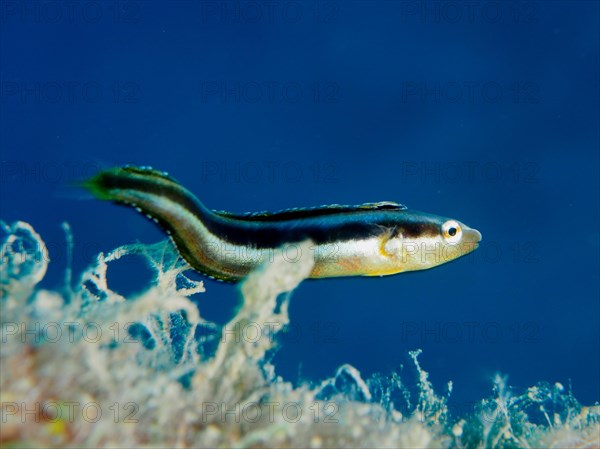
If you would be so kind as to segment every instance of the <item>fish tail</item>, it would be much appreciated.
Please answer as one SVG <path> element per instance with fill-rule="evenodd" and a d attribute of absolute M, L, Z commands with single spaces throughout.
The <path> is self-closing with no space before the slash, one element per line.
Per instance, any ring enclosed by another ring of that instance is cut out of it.
<path fill-rule="evenodd" d="M 130 206 L 138 208 L 144 213 L 157 218 L 168 217 L 171 210 L 165 207 L 169 202 L 173 205 L 179 205 L 196 214 L 204 221 L 215 219 L 215 214 L 207 208 L 190 192 L 177 181 L 166 173 L 147 167 L 128 166 L 107 169 L 80 184 L 93 194 L 96 198 Z"/>
<path fill-rule="evenodd" d="M 128 166 L 110 168 L 101 172 L 80 184 L 87 189 L 99 199 L 121 202 L 127 201 L 122 192 L 134 188 L 148 190 L 155 188 L 159 186 L 172 188 L 171 184 L 179 185 L 177 181 L 164 172 L 157 171 L 149 167 Z"/>
<path fill-rule="evenodd" d="M 212 231 L 219 225 L 217 215 L 205 206 L 191 193 L 166 173 L 155 170 L 149 167 L 124 166 L 108 169 L 82 183 L 82 187 L 86 188 L 97 198 L 132 207 L 159 225 L 172 239 L 182 257 L 196 270 L 216 279 L 230 282 L 239 280 L 238 276 L 229 272 L 210 256 L 209 245 L 215 240 Z"/>

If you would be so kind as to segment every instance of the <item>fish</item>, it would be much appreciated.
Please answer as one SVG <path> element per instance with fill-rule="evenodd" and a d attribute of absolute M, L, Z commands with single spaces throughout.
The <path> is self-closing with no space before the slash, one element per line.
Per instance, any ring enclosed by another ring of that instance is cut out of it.
<path fill-rule="evenodd" d="M 314 263 L 309 279 L 357 276 L 385 276 L 405 272 L 428 269 L 454 260 L 475 250 L 483 237 L 480 232 L 455 219 L 412 210 L 399 203 L 386 201 L 356 205 L 330 205 L 308 208 L 296 208 L 270 212 L 235 213 L 207 208 L 199 199 L 168 174 L 149 167 L 123 166 L 102 171 L 82 183 L 96 198 L 131 207 L 155 222 L 172 240 L 179 254 L 194 270 L 216 280 L 234 283 L 241 281 L 251 272 L 275 256 L 276 251 L 281 251 L 286 260 L 293 261 L 301 257 L 299 243 L 311 240 Z"/>

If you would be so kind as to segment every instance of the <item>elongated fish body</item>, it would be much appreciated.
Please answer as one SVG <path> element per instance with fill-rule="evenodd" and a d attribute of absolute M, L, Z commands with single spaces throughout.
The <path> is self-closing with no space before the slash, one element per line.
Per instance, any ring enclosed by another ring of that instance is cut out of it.
<path fill-rule="evenodd" d="M 332 205 L 305 209 L 291 209 L 273 213 L 269 212 L 237 214 L 207 209 L 195 196 L 166 174 L 149 168 L 128 166 L 106 170 L 83 184 L 99 198 L 133 207 L 157 223 L 172 239 L 180 254 L 192 268 L 215 279 L 232 282 L 239 281 L 264 262 L 273 258 L 276 251 L 282 251 L 286 259 L 293 262 L 302 256 L 297 243 L 312 239 L 315 262 L 310 278 L 323 278 L 349 276 L 380 276 L 430 268 L 457 258 L 476 249 L 482 234 L 456 220 L 409 210 L 403 205 L 392 202 L 371 203 L 355 206 Z"/>

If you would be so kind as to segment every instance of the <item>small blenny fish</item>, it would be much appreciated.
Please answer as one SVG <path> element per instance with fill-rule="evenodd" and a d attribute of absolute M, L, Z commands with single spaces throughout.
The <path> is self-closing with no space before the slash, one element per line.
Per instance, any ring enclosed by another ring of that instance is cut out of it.
<path fill-rule="evenodd" d="M 148 167 L 125 166 L 105 170 L 83 184 L 98 198 L 133 207 L 154 221 L 170 236 L 182 258 L 196 271 L 221 281 L 238 282 L 279 250 L 286 251 L 290 260 L 299 256 L 288 246 L 310 239 L 313 243 L 315 264 L 309 278 L 323 278 L 353 276 L 381 276 L 430 268 L 451 261 L 476 249 L 482 237 L 479 232 L 456 220 L 411 210 L 395 202 L 370 203 L 354 206 L 336 205 L 291 209 L 272 213 L 268 212 L 238 214 L 208 209 L 196 197 L 167 174 Z"/>

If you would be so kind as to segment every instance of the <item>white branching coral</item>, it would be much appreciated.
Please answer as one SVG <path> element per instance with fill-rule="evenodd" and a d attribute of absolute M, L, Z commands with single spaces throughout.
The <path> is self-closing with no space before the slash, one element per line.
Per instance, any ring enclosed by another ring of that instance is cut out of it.
<path fill-rule="evenodd" d="M 0 247 L 0 297 L 9 301 L 9 297 L 16 299 L 17 294 L 28 295 L 43 278 L 46 273 L 49 261 L 48 252 L 45 244 L 41 238 L 28 223 L 19 221 L 10 226 L 0 220 L 0 228 L 6 235 Z"/>
<path fill-rule="evenodd" d="M 168 241 L 152 245 L 129 245 L 99 256 L 75 286 L 67 285 L 60 293 L 37 288 L 47 269 L 48 255 L 43 241 L 29 224 L 20 222 L 9 226 L 2 223 L 1 306 L 0 390 L 2 427 L 0 444 L 57 447 L 401 447 L 598 447 L 600 410 L 596 407 L 582 407 L 562 388 L 540 384 L 519 397 L 510 395 L 502 377 L 496 381 L 496 397 L 482 402 L 477 414 L 467 421 L 448 415 L 447 396 L 439 397 L 418 361 L 419 351 L 410 353 L 419 376 L 415 401 L 397 374 L 364 380 L 356 368 L 343 364 L 332 377 L 315 386 L 295 386 L 276 376 L 265 355 L 276 347 L 275 335 L 287 326 L 290 292 L 309 274 L 313 263 L 309 241 L 298 246 L 300 257 L 292 262 L 281 256 L 248 277 L 241 287 L 243 302 L 229 323 L 222 327 L 204 319 L 189 295 L 205 292 L 203 283 L 186 276 L 187 266 Z M 109 288 L 108 265 L 124 256 L 141 255 L 154 272 L 154 282 L 139 296 L 126 298 Z M 546 418 L 546 425 L 534 424 L 528 418 L 534 408 Z M 401 391 L 402 413 L 392 398 L 392 391 Z"/>

